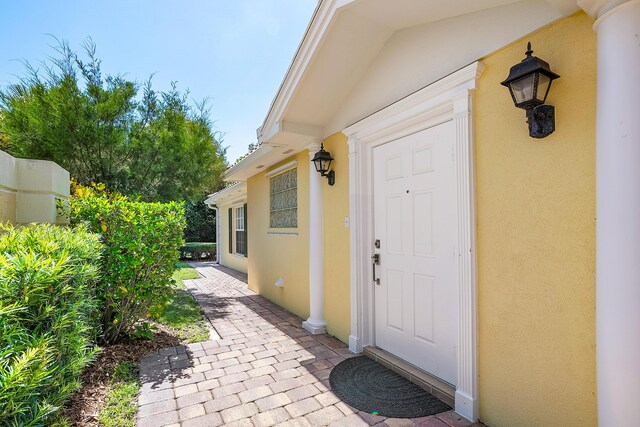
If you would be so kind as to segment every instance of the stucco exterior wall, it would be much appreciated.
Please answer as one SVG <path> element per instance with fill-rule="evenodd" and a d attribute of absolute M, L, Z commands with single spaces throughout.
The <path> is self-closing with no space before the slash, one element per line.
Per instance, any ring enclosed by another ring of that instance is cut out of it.
<path fill-rule="evenodd" d="M 220 264 L 241 272 L 248 273 L 247 257 L 242 256 L 229 251 L 229 228 L 231 225 L 233 232 L 233 247 L 235 252 L 235 229 L 233 226 L 235 222 L 236 215 L 235 208 L 242 207 L 245 202 L 245 200 L 236 204 L 224 204 L 219 206 L 219 218 L 221 222 L 221 233 L 219 245 L 220 245 Z M 228 208 L 232 208 L 232 219 L 233 223 L 229 224 Z M 250 233 L 248 230 L 248 239 L 251 239 Z M 248 213 L 250 216 L 250 211 L 248 208 Z M 250 240 L 249 245 L 252 243 Z"/>
<path fill-rule="evenodd" d="M 327 332 L 348 344 L 350 332 L 350 244 L 349 228 L 345 227 L 345 218 L 349 217 L 349 164 L 347 139 L 341 132 L 328 138 L 324 142 L 324 147 L 335 159 L 331 166 L 336 175 L 336 181 L 333 186 L 329 186 L 324 178 L 322 183 L 323 195 L 324 240 L 325 310 L 327 326 Z"/>
<path fill-rule="evenodd" d="M 593 20 L 581 12 L 542 29 L 483 59 L 486 66 L 475 95 L 475 145 L 478 265 L 479 375 L 480 419 L 492 427 L 557 425 L 568 426 L 596 426 L 595 323 L 595 161 L 596 37 L 592 30 Z M 524 110 L 515 108 L 506 89 L 499 84 L 507 75 L 511 66 L 523 59 L 527 40 L 532 42 L 534 54 L 547 61 L 561 77 L 553 83 L 547 102 L 556 106 L 556 132 L 545 139 L 535 140 L 528 136 Z"/>
<path fill-rule="evenodd" d="M 68 222 L 68 218 L 59 214 L 56 206 L 58 202 L 67 200 L 70 192 L 70 173 L 53 162 L 49 161 L 15 158 L 4 152 L 0 151 L 0 222 L 8 221 L 12 223 L 23 224 L 35 222 L 43 222 L 64 224 Z"/>
<path fill-rule="evenodd" d="M 250 178 L 247 183 L 249 238 L 248 252 L 249 264 L 248 268 L 249 288 L 257 292 L 304 319 L 309 317 L 309 174 L 310 160 L 307 150 L 297 155 L 289 158 L 261 173 Z M 298 225 L 296 229 L 270 229 L 270 179 L 265 174 L 293 160 L 297 160 L 297 197 Z M 284 287 L 278 287 L 273 284 L 280 278 L 284 279 Z"/>

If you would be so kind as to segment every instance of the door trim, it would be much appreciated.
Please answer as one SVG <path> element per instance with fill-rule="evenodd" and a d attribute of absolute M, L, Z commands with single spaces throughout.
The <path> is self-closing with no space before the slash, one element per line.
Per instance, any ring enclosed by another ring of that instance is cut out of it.
<path fill-rule="evenodd" d="M 361 353 L 364 346 L 374 345 L 373 294 L 370 257 L 373 252 L 373 201 L 372 197 L 373 177 L 372 163 L 374 147 L 440 124 L 450 120 L 454 120 L 455 136 L 454 149 L 458 210 L 456 218 L 458 231 L 457 248 L 458 257 L 459 311 L 457 357 L 457 384 L 455 396 L 455 412 L 472 421 L 478 420 L 477 341 L 477 291 L 474 164 L 473 159 L 472 95 L 484 67 L 481 62 L 476 62 L 461 69 L 348 127 L 342 131 L 348 137 L 349 151 L 350 238 L 351 334 L 349 340 L 350 351 Z"/>

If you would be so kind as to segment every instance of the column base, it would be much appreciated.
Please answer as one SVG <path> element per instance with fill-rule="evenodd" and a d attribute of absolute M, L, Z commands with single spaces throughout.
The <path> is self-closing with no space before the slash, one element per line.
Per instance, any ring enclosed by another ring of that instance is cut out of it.
<path fill-rule="evenodd" d="M 323 334 L 327 333 L 326 332 L 326 323 L 322 322 L 314 321 L 316 320 L 307 319 L 307 320 L 302 322 L 302 328 L 314 335 Z"/>
<path fill-rule="evenodd" d="M 470 396 L 462 392 L 456 391 L 455 396 L 455 412 L 470 421 L 474 422 L 478 420 L 479 410 L 478 399 Z"/>
<path fill-rule="evenodd" d="M 349 350 L 354 353 L 358 354 L 363 352 L 362 340 L 353 335 L 349 335 Z"/>

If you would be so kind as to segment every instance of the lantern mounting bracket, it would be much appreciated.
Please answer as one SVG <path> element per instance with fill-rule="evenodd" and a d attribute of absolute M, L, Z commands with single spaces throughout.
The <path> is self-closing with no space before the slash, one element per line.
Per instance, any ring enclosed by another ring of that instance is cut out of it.
<path fill-rule="evenodd" d="M 323 175 L 324 176 L 326 176 L 328 181 L 328 185 L 332 187 L 335 183 L 335 172 L 332 170 Z"/>
<path fill-rule="evenodd" d="M 550 105 L 543 105 L 545 104 L 526 109 L 527 121 L 529 128 L 529 135 L 533 138 L 543 138 L 549 135 L 555 131 L 554 106 Z"/>

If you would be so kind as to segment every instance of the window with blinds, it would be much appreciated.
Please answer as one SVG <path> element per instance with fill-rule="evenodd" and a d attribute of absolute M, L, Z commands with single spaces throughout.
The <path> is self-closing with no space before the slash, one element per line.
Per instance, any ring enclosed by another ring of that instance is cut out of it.
<path fill-rule="evenodd" d="M 235 209 L 235 217 L 236 249 L 236 254 L 246 256 L 247 254 L 246 247 L 247 249 L 246 228 L 245 208 L 246 207 L 242 206 Z"/>

